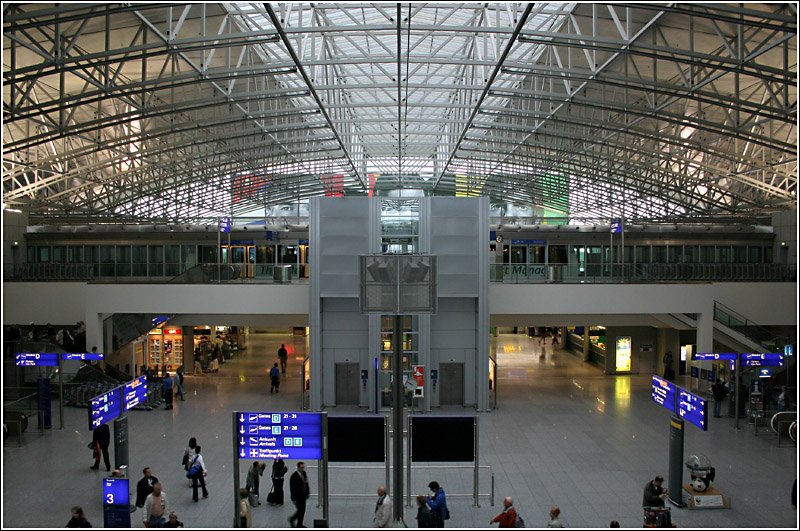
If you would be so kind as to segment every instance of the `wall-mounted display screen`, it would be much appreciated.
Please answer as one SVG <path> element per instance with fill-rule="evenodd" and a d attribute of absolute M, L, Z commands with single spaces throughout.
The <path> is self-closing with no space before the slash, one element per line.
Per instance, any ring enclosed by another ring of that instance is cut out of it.
<path fill-rule="evenodd" d="M 412 450 L 410 459 L 414 462 L 473 462 L 475 458 L 474 440 L 475 436 L 475 416 L 457 416 L 449 417 L 426 415 L 424 416 L 411 416 Z"/>
<path fill-rule="evenodd" d="M 242 459 L 322 459 L 322 413 L 274 412 L 237 412 L 237 428 L 238 456 Z"/>
<path fill-rule="evenodd" d="M 332 416 L 328 418 L 328 462 L 384 462 L 386 458 L 385 453 L 385 417 L 378 416 L 337 417 Z"/>

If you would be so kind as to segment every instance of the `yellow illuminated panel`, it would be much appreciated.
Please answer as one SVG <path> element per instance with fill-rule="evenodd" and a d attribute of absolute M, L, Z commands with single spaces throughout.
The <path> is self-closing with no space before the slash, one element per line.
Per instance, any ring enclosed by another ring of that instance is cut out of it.
<path fill-rule="evenodd" d="M 616 338 L 616 372 L 631 372 L 631 337 L 624 336 Z"/>

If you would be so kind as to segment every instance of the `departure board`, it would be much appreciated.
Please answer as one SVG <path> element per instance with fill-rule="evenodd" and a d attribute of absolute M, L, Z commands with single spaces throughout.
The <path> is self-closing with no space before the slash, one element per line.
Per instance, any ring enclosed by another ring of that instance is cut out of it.
<path fill-rule="evenodd" d="M 238 456 L 242 459 L 322 459 L 322 413 L 272 412 L 237 412 L 237 428 Z"/>
<path fill-rule="evenodd" d="M 708 402 L 702 398 L 681 388 L 678 388 L 678 416 L 705 431 L 708 429 L 707 417 L 708 407 Z"/>
<path fill-rule="evenodd" d="M 147 377 L 143 375 L 122 385 L 123 401 L 123 411 L 127 411 L 135 407 L 146 400 L 147 396 Z"/>
<path fill-rule="evenodd" d="M 652 375 L 652 383 L 651 396 L 652 400 L 666 408 L 671 412 L 675 412 L 675 402 L 676 386 L 671 382 L 656 375 Z"/>
<path fill-rule="evenodd" d="M 115 419 L 122 413 L 122 402 L 120 394 L 120 387 L 117 387 L 90 400 L 89 415 L 89 429 L 92 430 L 102 425 Z"/>
<path fill-rule="evenodd" d="M 15 366 L 58 366 L 58 353 L 17 353 L 15 356 Z"/>

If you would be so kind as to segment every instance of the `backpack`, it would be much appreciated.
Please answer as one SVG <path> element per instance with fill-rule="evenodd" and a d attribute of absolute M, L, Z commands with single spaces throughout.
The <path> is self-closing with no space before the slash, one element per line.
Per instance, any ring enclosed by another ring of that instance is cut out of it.
<path fill-rule="evenodd" d="M 515 529 L 516 528 L 523 528 L 525 527 L 525 523 L 522 517 L 517 512 L 514 524 Z"/>

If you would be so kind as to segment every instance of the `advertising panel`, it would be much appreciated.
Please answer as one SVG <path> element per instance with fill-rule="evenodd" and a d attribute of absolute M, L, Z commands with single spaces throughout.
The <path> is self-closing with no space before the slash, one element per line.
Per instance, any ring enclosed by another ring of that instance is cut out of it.
<path fill-rule="evenodd" d="M 627 336 L 616 337 L 616 372 L 630 372 L 631 370 L 632 357 L 631 352 L 631 337 Z"/>

